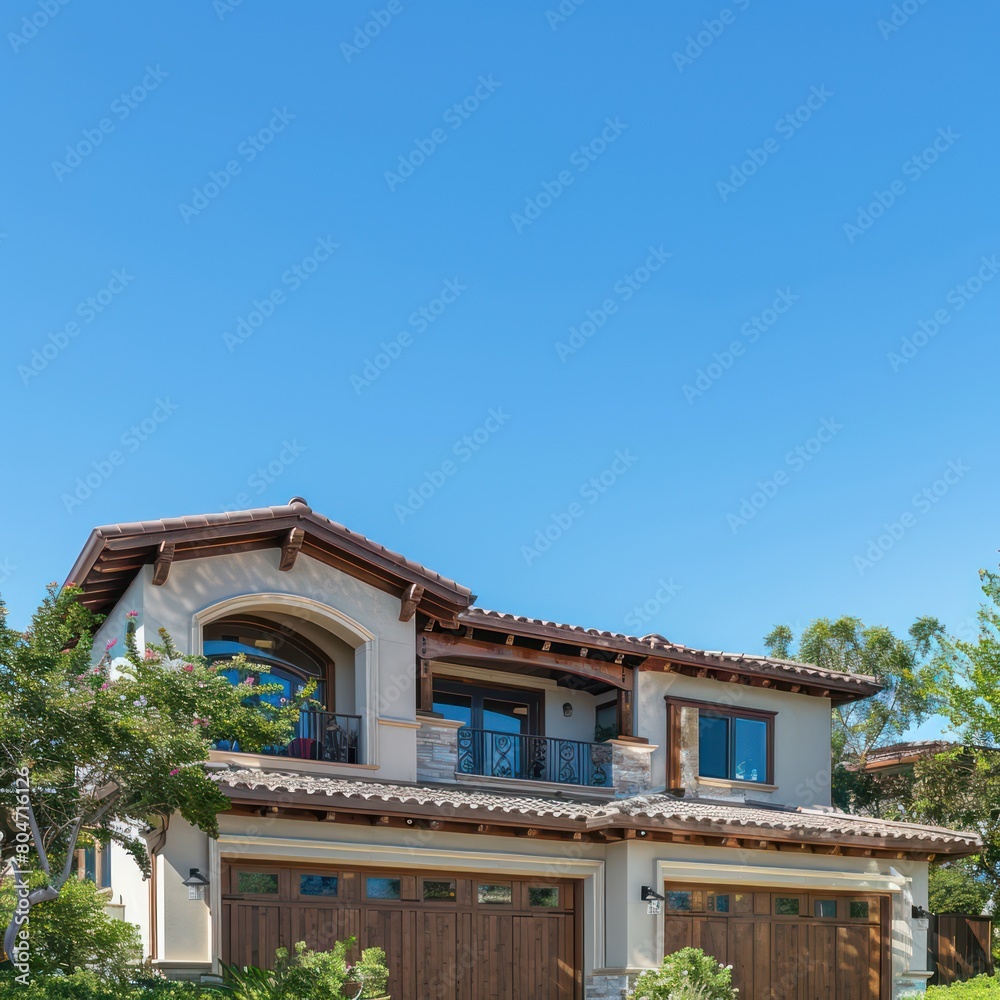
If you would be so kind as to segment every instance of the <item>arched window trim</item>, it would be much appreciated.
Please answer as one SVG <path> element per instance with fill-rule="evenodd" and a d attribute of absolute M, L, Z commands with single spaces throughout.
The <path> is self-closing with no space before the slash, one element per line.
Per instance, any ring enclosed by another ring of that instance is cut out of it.
<path fill-rule="evenodd" d="M 379 737 L 378 708 L 380 695 L 379 678 L 379 645 L 377 636 L 354 619 L 335 608 L 313 599 L 296 595 L 270 592 L 259 592 L 235 596 L 208 606 L 194 613 L 191 620 L 190 650 L 203 651 L 203 629 L 206 624 L 244 612 L 265 612 L 269 609 L 300 617 L 319 625 L 344 641 L 355 650 L 355 671 L 364 671 L 364 691 L 356 684 L 357 713 L 363 716 L 364 760 L 372 767 L 379 767 Z"/>

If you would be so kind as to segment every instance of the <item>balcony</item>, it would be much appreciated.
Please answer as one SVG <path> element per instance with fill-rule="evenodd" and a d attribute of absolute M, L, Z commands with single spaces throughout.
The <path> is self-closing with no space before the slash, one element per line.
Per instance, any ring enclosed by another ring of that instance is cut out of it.
<path fill-rule="evenodd" d="M 462 727 L 457 732 L 457 773 L 463 774 L 531 781 L 540 781 L 600 788 L 612 786 L 613 747 L 609 744 L 485 730 Z"/>
<path fill-rule="evenodd" d="M 361 763 L 361 716 L 319 711 L 302 711 L 292 740 L 287 745 L 267 747 L 263 750 L 264 755 L 318 761 L 349 764 Z M 239 744 L 219 740 L 214 749 L 225 751 L 240 751 Z"/>

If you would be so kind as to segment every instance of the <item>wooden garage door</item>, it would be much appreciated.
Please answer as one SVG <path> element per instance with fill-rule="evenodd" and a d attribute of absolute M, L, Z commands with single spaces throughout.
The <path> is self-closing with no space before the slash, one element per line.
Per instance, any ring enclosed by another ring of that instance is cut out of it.
<path fill-rule="evenodd" d="M 733 965 L 733 979 L 742 1000 L 886 1000 L 891 993 L 888 945 L 890 898 L 876 894 L 804 893 L 737 887 L 700 887 L 668 884 L 665 888 L 665 955 L 689 946 L 701 948 L 722 963 Z"/>
<path fill-rule="evenodd" d="M 580 909 L 577 899 L 580 884 L 569 880 L 504 878 L 494 874 L 471 878 L 467 873 L 423 873 L 232 864 L 223 867 L 223 962 L 240 965 L 273 966 L 275 948 L 304 940 L 313 948 L 329 948 L 336 940 L 354 936 L 360 948 L 378 945 L 385 949 L 391 973 L 389 991 L 395 1000 L 574 1000 L 582 996 L 582 975 L 578 966 Z"/>

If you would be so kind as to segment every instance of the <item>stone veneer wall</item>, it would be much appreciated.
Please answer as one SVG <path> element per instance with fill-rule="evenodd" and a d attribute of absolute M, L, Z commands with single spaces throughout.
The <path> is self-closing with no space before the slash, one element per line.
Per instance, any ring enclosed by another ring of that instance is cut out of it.
<path fill-rule="evenodd" d="M 455 781 L 458 759 L 457 733 L 462 724 L 451 720 L 418 714 L 417 720 L 420 724 L 420 728 L 417 732 L 417 781 L 452 783 Z"/>
<path fill-rule="evenodd" d="M 653 745 L 614 740 L 607 741 L 612 747 L 612 773 L 615 795 L 619 798 L 643 793 L 651 787 L 651 759 L 654 752 L 658 747 Z"/>
<path fill-rule="evenodd" d="M 585 990 L 586 1000 L 625 1000 L 628 996 L 628 991 L 638 976 L 625 973 L 600 973 L 588 977 Z"/>

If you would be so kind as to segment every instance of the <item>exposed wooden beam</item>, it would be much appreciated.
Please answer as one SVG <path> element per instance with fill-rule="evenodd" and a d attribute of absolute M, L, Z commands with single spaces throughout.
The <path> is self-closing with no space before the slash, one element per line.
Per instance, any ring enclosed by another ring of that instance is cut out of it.
<path fill-rule="evenodd" d="M 419 673 L 418 710 L 427 713 L 433 712 L 433 676 L 431 660 L 420 658 L 419 663 Z"/>
<path fill-rule="evenodd" d="M 421 585 L 415 584 L 411 584 L 404 592 L 401 599 L 401 605 L 399 617 L 399 621 L 406 622 L 412 619 L 423 596 L 425 588 Z"/>
<path fill-rule="evenodd" d="M 542 646 L 542 652 L 549 652 L 551 649 L 551 641 L 545 640 Z M 470 633 L 469 638 L 472 638 L 472 635 Z"/>
<path fill-rule="evenodd" d="M 279 566 L 279 570 L 283 572 L 291 571 L 305 539 L 304 529 L 297 527 L 292 527 L 282 540 Z"/>
<path fill-rule="evenodd" d="M 837 856 L 842 854 L 842 849 L 840 845 L 817 845 L 813 847 L 815 853 L 824 855 Z"/>
<path fill-rule="evenodd" d="M 490 661 L 501 663 L 518 663 L 575 674 L 593 679 L 617 688 L 631 690 L 634 682 L 632 669 L 589 657 L 585 660 L 576 657 L 506 644 L 493 643 L 477 640 L 470 641 L 460 636 L 439 633 L 421 635 L 419 655 L 434 660 L 461 662 Z"/>
<path fill-rule="evenodd" d="M 328 810 L 324 813 L 323 817 L 323 821 L 328 822 L 335 822 L 337 817 L 336 812 Z"/>
<path fill-rule="evenodd" d="M 514 634 L 509 634 L 506 636 L 505 643 L 506 646 L 513 646 L 515 638 Z"/>
<path fill-rule="evenodd" d="M 381 816 L 372 816 L 370 819 L 371 825 L 376 826 L 380 825 L 383 826 L 388 826 L 390 822 L 390 817 L 386 815 Z"/>
<path fill-rule="evenodd" d="M 477 832 L 481 834 L 485 834 L 485 833 L 489 832 L 490 828 L 489 824 L 479 824 L 477 827 Z"/>
<path fill-rule="evenodd" d="M 165 541 L 160 543 L 157 556 L 154 563 L 153 577 L 152 582 L 154 586 L 161 586 L 165 584 L 169 575 L 170 569 L 175 557 L 175 544 Z"/>

